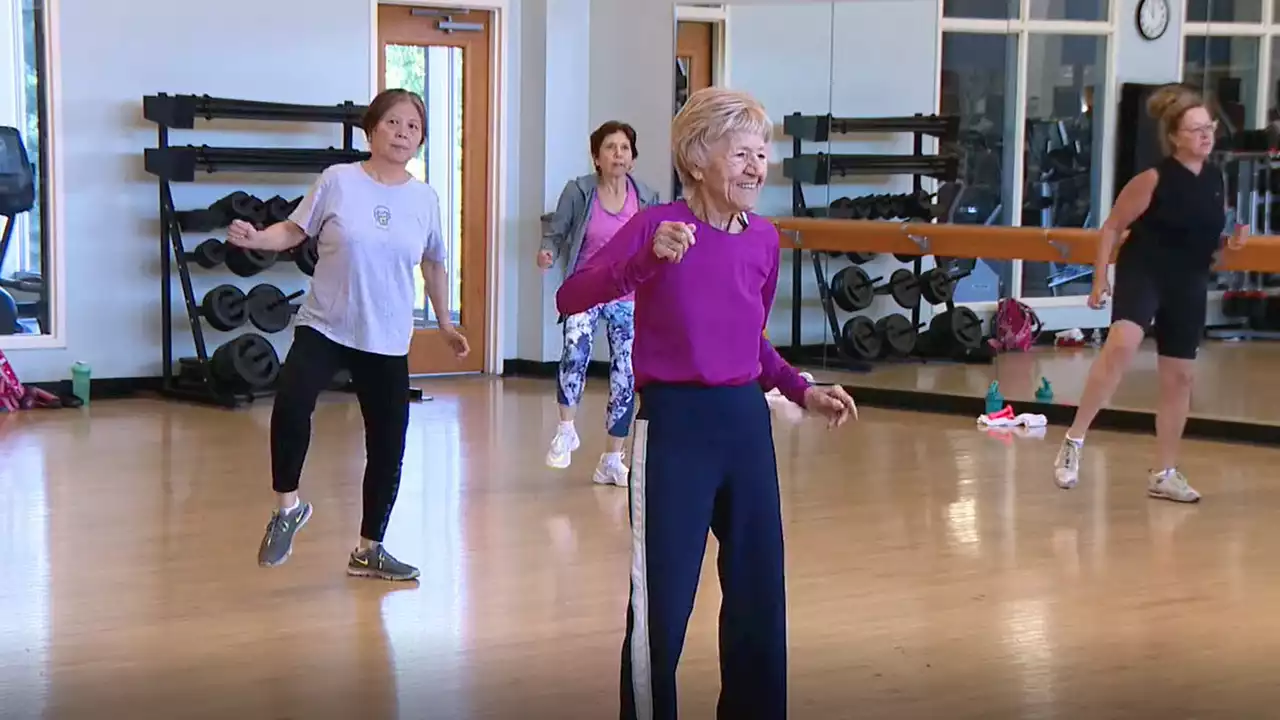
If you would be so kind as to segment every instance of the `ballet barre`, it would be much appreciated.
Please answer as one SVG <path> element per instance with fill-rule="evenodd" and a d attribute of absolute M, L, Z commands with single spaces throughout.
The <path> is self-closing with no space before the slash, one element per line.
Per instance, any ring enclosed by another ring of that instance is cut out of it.
<path fill-rule="evenodd" d="M 782 249 L 845 253 L 855 252 L 962 258 L 1013 260 L 1093 265 L 1102 233 L 1094 229 L 1066 228 L 1006 227 L 841 219 L 780 217 L 771 220 L 780 231 Z M 1280 273 L 1280 236 L 1251 234 L 1245 247 L 1238 250 L 1224 248 L 1214 270 L 1219 272 L 1238 271 Z"/>

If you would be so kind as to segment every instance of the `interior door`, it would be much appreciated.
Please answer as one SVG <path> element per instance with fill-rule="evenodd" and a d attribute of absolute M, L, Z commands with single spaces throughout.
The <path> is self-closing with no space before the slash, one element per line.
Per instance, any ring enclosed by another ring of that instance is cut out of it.
<path fill-rule="evenodd" d="M 408 168 L 413 174 L 430 183 L 440 197 L 449 278 L 448 307 L 453 323 L 466 335 L 472 351 L 460 362 L 439 335 L 438 322 L 418 277 L 417 322 L 409 358 L 410 373 L 416 375 L 483 371 L 486 354 L 486 328 L 490 314 L 487 266 L 489 224 L 490 84 L 491 13 L 484 11 L 386 5 L 378 5 L 378 19 L 380 88 L 406 88 L 421 95 L 427 110 L 424 145 Z"/>
<path fill-rule="evenodd" d="M 690 94 L 713 85 L 714 34 L 715 28 L 712 23 L 696 21 L 678 21 L 676 39 L 674 112 L 679 112 Z M 682 186 L 673 166 L 673 183 L 674 197 L 678 199 L 683 197 Z"/>

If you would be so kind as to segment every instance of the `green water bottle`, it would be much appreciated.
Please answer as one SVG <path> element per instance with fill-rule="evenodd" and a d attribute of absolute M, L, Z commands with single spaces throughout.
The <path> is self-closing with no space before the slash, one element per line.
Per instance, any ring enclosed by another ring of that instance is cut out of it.
<path fill-rule="evenodd" d="M 71 367 L 72 377 L 72 394 L 79 399 L 83 404 L 87 406 L 90 400 L 90 387 L 91 369 L 89 365 L 82 361 L 78 361 Z"/>

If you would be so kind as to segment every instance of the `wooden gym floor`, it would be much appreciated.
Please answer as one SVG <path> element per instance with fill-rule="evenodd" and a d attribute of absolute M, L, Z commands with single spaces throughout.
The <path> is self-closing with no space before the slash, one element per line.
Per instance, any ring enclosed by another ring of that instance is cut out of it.
<path fill-rule="evenodd" d="M 992 380 L 999 380 L 1001 393 L 1017 412 L 1017 401 L 1032 402 L 1043 377 L 1049 379 L 1054 394 L 1053 403 L 1075 406 L 1083 391 L 1090 364 L 1099 351 L 1091 347 L 1068 348 L 1038 347 L 1027 353 L 1002 353 L 989 365 L 940 362 L 906 362 L 883 365 L 866 374 L 838 370 L 833 363 L 826 368 L 809 370 L 820 380 L 868 387 L 984 397 Z M 1273 341 L 1231 342 L 1206 339 L 1201 346 L 1191 415 L 1210 419 L 1238 421 L 1280 426 L 1280 391 L 1274 390 L 1275 374 L 1280 365 L 1280 344 Z M 1157 359 L 1154 340 L 1145 341 L 1127 376 L 1119 386 L 1111 406 L 1115 409 L 1154 412 L 1158 393 Z"/>
<path fill-rule="evenodd" d="M 435 400 L 414 407 L 402 490 L 387 540 L 390 550 L 423 568 L 421 584 L 404 586 L 346 578 L 343 567 L 359 525 L 362 448 L 360 416 L 349 396 L 328 397 L 319 409 L 303 489 L 318 510 L 283 568 L 259 569 L 254 555 L 272 503 L 267 470 L 268 405 L 235 412 L 149 400 L 102 402 L 85 411 L 41 411 L 0 417 L 0 716 L 7 718 L 292 718 L 616 718 L 617 667 L 630 568 L 624 490 L 591 486 L 590 473 L 603 439 L 603 382 L 592 382 L 579 425 L 584 443 L 570 471 L 550 471 L 541 460 L 556 418 L 550 381 L 471 378 L 425 381 Z M 776 427 L 788 547 L 792 718 L 1247 718 L 1271 716 L 1280 694 L 1270 663 L 1280 648 L 1279 496 L 1275 490 L 1276 449 L 1190 442 L 1184 467 L 1206 497 L 1197 507 L 1148 500 L 1142 491 L 1153 441 L 1140 435 L 1092 434 L 1080 488 L 1064 493 L 1049 480 L 1059 428 L 1042 438 L 980 432 L 965 418 L 863 409 L 861 422 L 830 434 L 818 425 Z M 684 718 L 713 718 L 717 683 L 715 623 L 719 597 L 710 561 L 693 616 L 680 675 Z"/>

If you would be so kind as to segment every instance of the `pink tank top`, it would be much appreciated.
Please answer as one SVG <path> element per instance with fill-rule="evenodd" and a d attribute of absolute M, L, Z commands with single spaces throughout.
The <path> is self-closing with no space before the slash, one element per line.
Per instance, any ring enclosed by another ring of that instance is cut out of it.
<path fill-rule="evenodd" d="M 594 255 L 609 242 L 618 230 L 624 225 L 638 212 L 639 206 L 638 195 L 634 186 L 629 182 L 627 195 L 621 210 L 616 214 L 608 211 L 602 204 L 598 192 L 595 196 L 589 210 L 584 239 L 577 264 L 580 268 Z M 634 293 L 618 299 L 625 301 L 634 301 Z"/>

